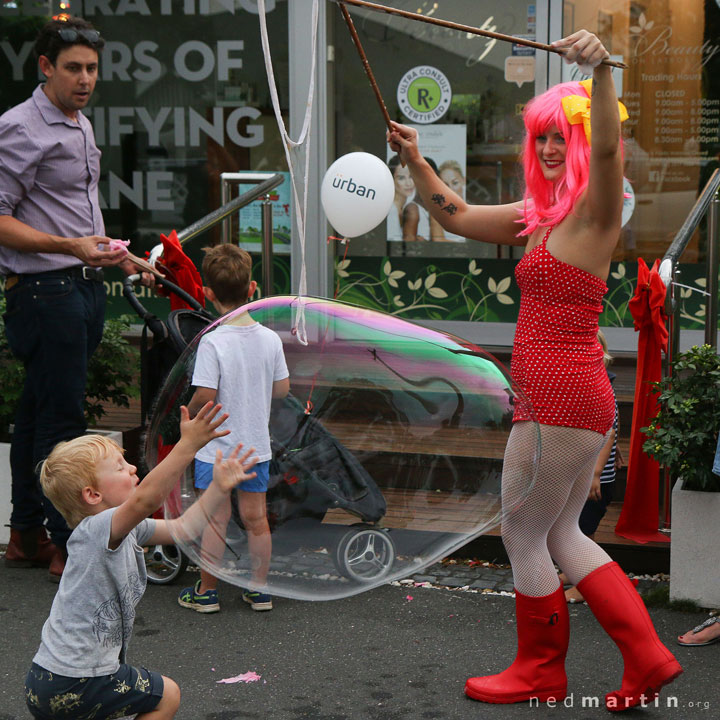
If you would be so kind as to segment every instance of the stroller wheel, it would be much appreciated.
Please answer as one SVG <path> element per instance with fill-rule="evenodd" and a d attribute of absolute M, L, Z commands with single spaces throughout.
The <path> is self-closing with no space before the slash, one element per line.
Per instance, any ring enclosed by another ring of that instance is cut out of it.
<path fill-rule="evenodd" d="M 341 539 L 334 554 L 335 565 L 340 573 L 344 576 L 359 583 L 365 583 L 374 582 L 383 578 L 391 571 L 395 558 L 395 549 L 394 544 L 387 530 L 382 530 L 365 526 L 349 530 Z"/>
<path fill-rule="evenodd" d="M 187 557 L 174 545 L 156 545 L 145 549 L 145 557 L 147 576 L 148 581 L 154 584 L 167 584 L 172 582 L 185 571 L 188 563 Z"/>

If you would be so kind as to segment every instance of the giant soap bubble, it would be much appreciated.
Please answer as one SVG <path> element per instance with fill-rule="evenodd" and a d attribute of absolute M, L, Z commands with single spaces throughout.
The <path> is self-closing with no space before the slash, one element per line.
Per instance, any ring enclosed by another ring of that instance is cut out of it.
<path fill-rule="evenodd" d="M 498 526 L 504 515 L 526 499 L 533 472 L 501 505 L 500 484 L 503 453 L 511 425 L 513 404 L 523 397 L 505 369 L 484 350 L 457 337 L 377 312 L 323 299 L 272 296 L 247 305 L 203 330 L 234 322 L 242 311 L 280 335 L 290 373 L 291 395 L 273 402 L 270 424 L 273 455 L 266 503 L 273 549 L 266 588 L 271 594 L 305 600 L 326 600 L 348 596 L 416 572 L 456 550 L 471 539 Z M 234 496 L 225 508 L 230 517 L 227 527 L 220 516 L 211 518 L 205 541 L 187 536 L 181 524 L 173 538 L 189 558 L 226 582 L 258 590 L 246 534 Z M 159 396 L 144 450 L 151 467 L 178 437 L 179 406 L 188 402 L 193 390 L 190 383 L 198 339 L 191 342 L 171 372 Z M 176 518 L 196 500 L 191 467 L 165 506 L 166 517 Z M 300 343 L 294 329 L 302 308 L 308 343 Z M 529 466 L 539 453 L 539 430 L 533 447 L 528 448 Z"/>

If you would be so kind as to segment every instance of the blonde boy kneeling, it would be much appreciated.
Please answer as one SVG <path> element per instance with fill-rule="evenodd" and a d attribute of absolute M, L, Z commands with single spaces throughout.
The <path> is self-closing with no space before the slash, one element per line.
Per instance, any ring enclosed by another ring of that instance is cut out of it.
<path fill-rule="evenodd" d="M 126 664 L 126 654 L 135 616 L 135 608 L 144 593 L 147 579 L 142 544 L 173 544 L 172 531 L 189 537 L 200 536 L 211 514 L 227 499 L 233 487 L 253 477 L 252 448 L 241 456 L 238 444 L 225 460 L 219 452 L 214 462 L 213 479 L 206 493 L 177 520 L 148 519 L 161 505 L 196 452 L 213 439 L 229 434 L 227 430 L 218 430 L 228 414 L 219 415 L 221 406 L 207 403 L 191 421 L 186 407 L 181 408 L 181 439 L 167 457 L 140 482 L 135 467 L 126 462 L 117 444 L 99 435 L 86 435 L 56 446 L 41 468 L 42 489 L 74 529 L 68 541 L 68 560 L 25 685 L 27 707 L 35 718 L 54 717 L 57 707 L 72 707 L 74 717 L 110 718 L 128 715 L 159 720 L 174 718 L 180 703 L 180 690 L 174 681 L 155 672 Z"/>

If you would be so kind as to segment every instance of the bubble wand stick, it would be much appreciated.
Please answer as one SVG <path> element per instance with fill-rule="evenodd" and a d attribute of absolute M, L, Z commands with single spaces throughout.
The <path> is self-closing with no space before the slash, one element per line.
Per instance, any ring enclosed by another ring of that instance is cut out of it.
<path fill-rule="evenodd" d="M 402 17 L 448 28 L 471 34 L 487 37 L 506 42 L 535 48 L 562 55 L 566 54 L 565 49 L 557 48 L 551 45 L 513 36 L 495 32 L 419 14 L 390 7 L 364 0 L 334 0 L 342 6 L 346 3 L 355 6 Z M 627 65 L 621 62 L 605 59 L 600 63 L 622 69 L 628 69 Z"/>
<path fill-rule="evenodd" d="M 367 76 L 374 92 L 389 131 L 392 132 L 391 120 L 378 86 L 366 55 L 363 48 L 351 17 L 343 2 L 338 2 L 339 6 L 361 60 Z"/>

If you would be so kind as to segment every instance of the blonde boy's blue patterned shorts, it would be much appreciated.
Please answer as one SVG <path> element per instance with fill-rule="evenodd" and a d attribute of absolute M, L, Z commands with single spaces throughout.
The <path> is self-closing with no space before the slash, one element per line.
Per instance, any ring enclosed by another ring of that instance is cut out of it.
<path fill-rule="evenodd" d="M 41 720 L 97 720 L 129 716 L 154 710 L 162 698 L 164 687 L 162 676 L 158 673 L 122 663 L 114 674 L 96 677 L 74 678 L 51 673 L 33 662 L 25 683 L 26 703 L 32 716 Z"/>

